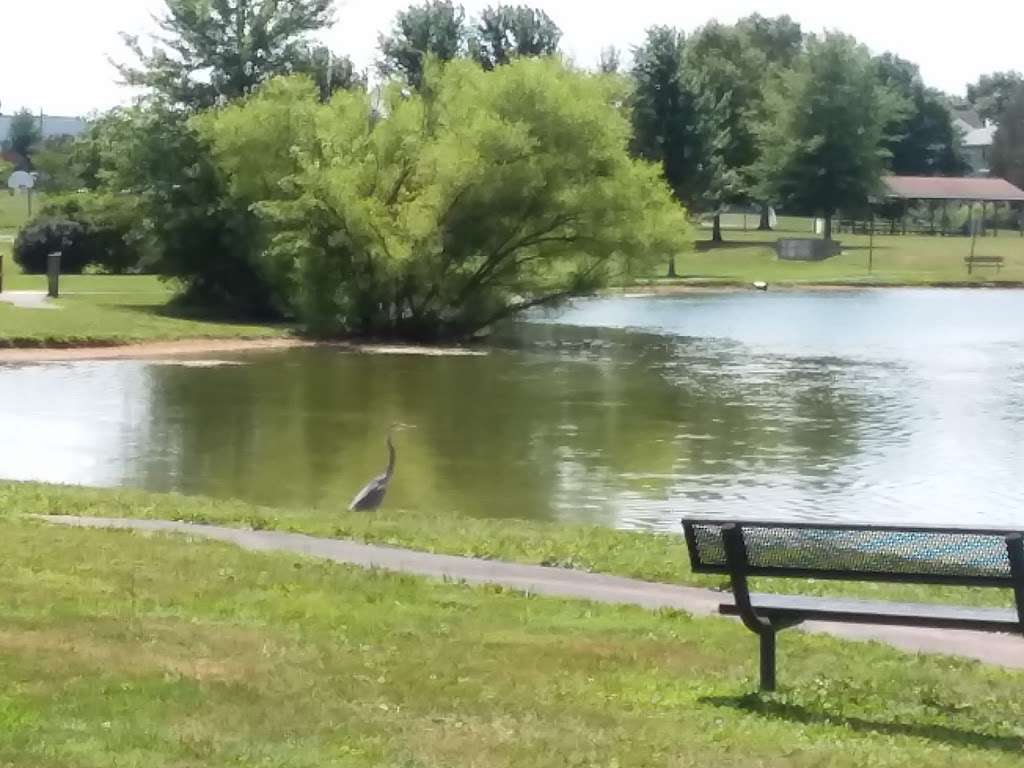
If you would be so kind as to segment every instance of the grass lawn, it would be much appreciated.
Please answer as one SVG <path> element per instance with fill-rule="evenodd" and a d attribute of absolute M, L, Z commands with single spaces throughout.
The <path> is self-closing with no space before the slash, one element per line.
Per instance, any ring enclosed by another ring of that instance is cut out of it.
<path fill-rule="evenodd" d="M 61 299 L 57 302 L 58 310 L 22 309 L 0 301 L 0 346 L 63 346 L 111 344 L 191 338 L 262 338 L 286 335 L 290 330 L 286 327 L 230 322 L 187 317 L 173 311 L 167 306 L 174 294 L 173 286 L 155 276 L 69 275 L 61 278 Z M 4 291 L 30 290 L 45 291 L 47 286 L 45 275 L 24 275 L 10 257 L 11 244 L 0 240 L 0 256 L 4 261 Z"/>
<path fill-rule="evenodd" d="M 0 521 L 0 676 L 0 764 L 15 766 L 318 766 L 426 768 L 430 766 L 838 766 L 1017 766 L 1024 746 L 1024 674 L 952 659 L 909 655 L 879 646 L 789 632 L 781 646 L 781 694 L 750 695 L 755 683 L 755 639 L 736 623 L 640 609 L 526 597 L 495 588 L 476 588 L 351 569 L 292 556 L 252 554 L 225 545 L 119 532 L 55 529 L 37 521 Z"/>
<path fill-rule="evenodd" d="M 6 186 L 6 179 L 5 177 L 0 193 L 0 235 L 7 234 L 13 235 L 28 219 L 27 196 L 22 194 L 11 195 Z M 37 193 L 32 196 L 33 213 L 37 212 L 45 202 L 43 195 Z"/>
<path fill-rule="evenodd" d="M 778 237 L 813 237 L 810 220 L 782 217 L 776 230 L 772 232 L 725 230 L 723 245 L 709 247 L 710 231 L 698 231 L 698 247 L 695 253 L 681 255 L 677 260 L 677 270 L 685 279 L 679 282 L 698 281 L 731 283 L 761 280 L 776 284 L 863 284 L 880 285 L 979 284 L 991 282 L 1024 283 L 1024 239 L 1014 232 L 1003 231 L 996 237 L 978 238 L 976 256 L 1003 256 L 1005 266 L 998 273 L 993 267 L 977 267 L 969 277 L 963 260 L 970 252 L 970 239 L 962 237 L 902 236 L 876 236 L 872 270 L 868 270 L 869 238 L 865 235 L 836 234 L 835 238 L 843 244 L 844 252 L 837 257 L 816 263 L 787 262 L 778 260 L 773 249 Z M 658 275 L 657 282 L 672 284 Z"/>
<path fill-rule="evenodd" d="M 242 502 L 128 490 L 107 490 L 28 483 L 0 483 L 0 509 L 10 514 L 39 515 L 68 515 L 159 519 L 287 531 L 401 547 L 423 551 L 577 569 L 662 582 L 728 590 L 728 578 L 691 573 L 682 536 L 622 531 L 593 526 L 469 518 L 443 513 L 434 514 L 385 508 L 373 514 L 344 512 L 342 503 L 335 510 L 266 508 Z M 1013 604 L 1009 590 L 800 580 L 755 579 L 756 590 L 765 592 L 838 595 L 891 600 L 1009 606 Z"/>

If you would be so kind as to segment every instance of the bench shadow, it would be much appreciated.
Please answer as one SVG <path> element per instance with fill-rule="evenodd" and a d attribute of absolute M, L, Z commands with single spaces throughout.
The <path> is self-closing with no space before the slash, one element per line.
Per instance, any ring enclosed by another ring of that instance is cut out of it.
<path fill-rule="evenodd" d="M 809 725 L 829 725 L 845 727 L 857 732 L 921 738 L 950 745 L 1002 751 L 1017 754 L 1024 752 L 1024 738 L 993 736 L 968 730 L 932 724 L 926 725 L 895 722 L 875 721 L 854 717 L 845 717 L 832 713 L 826 713 L 798 705 L 788 704 L 764 698 L 756 693 L 733 697 L 704 697 L 698 700 L 704 704 L 741 710 L 746 713 L 759 715 L 763 717 Z"/>

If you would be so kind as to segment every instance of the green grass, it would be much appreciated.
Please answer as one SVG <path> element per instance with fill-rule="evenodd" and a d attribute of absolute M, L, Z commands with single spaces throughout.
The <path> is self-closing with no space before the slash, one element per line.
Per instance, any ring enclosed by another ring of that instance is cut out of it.
<path fill-rule="evenodd" d="M 879 645 L 850 643 L 791 631 L 781 640 L 779 695 L 754 696 L 755 638 L 737 623 L 631 608 L 527 597 L 496 588 L 476 588 L 346 568 L 292 556 L 247 553 L 226 545 L 120 532 L 56 529 L 39 522 L 0 521 L 0 676 L 0 764 L 15 766 L 145 766 L 401 767 L 730 766 L 1017 766 L 1024 746 L 1024 674 L 946 658 L 907 655 Z"/>
<path fill-rule="evenodd" d="M 491 520 L 387 508 L 371 514 L 333 510 L 265 508 L 243 502 L 126 490 L 107 490 L 28 483 L 0 483 L 0 509 L 11 515 L 65 515 L 157 519 L 278 530 L 408 548 L 423 551 L 598 572 L 660 582 L 728 590 L 727 577 L 692 574 L 682 536 L 622 531 L 601 527 L 512 520 Z M 763 579 L 754 581 L 756 590 L 767 592 L 849 596 L 892 600 L 1010 606 L 1013 600 L 1009 590 L 780 579 Z"/>
<path fill-rule="evenodd" d="M 681 255 L 677 260 L 677 271 L 686 278 L 682 282 L 705 281 L 711 283 L 747 283 L 760 279 L 774 284 L 927 285 L 1006 283 L 1024 283 L 1024 240 L 1017 233 L 1004 231 L 997 237 L 978 238 L 976 252 L 977 256 L 1003 256 L 1006 265 L 999 271 L 989 267 L 976 267 L 973 275 L 968 275 L 964 260 L 970 249 L 970 239 L 962 237 L 902 236 L 876 236 L 872 267 L 869 272 L 869 238 L 865 235 L 836 234 L 835 238 L 843 244 L 844 252 L 837 257 L 816 263 L 785 262 L 777 259 L 772 246 L 780 236 L 813 237 L 808 219 L 782 218 L 775 232 L 724 231 L 725 244 L 711 248 L 709 243 L 699 243 L 695 253 Z M 699 238 L 706 241 L 711 234 L 701 231 Z M 672 282 L 658 279 L 659 284 Z"/>
<path fill-rule="evenodd" d="M 70 275 L 60 278 L 61 299 L 56 302 L 58 310 L 22 309 L 0 301 L 0 346 L 73 346 L 128 343 L 198 338 L 266 338 L 286 335 L 290 329 L 286 327 L 189 317 L 173 310 L 169 303 L 175 294 L 174 285 L 151 275 Z M 43 291 L 48 287 L 45 276 L 23 274 L 10 257 L 11 244 L 0 241 L 0 256 L 4 261 L 4 291 L 30 290 Z"/>
<path fill-rule="evenodd" d="M 24 194 L 11 195 L 6 187 L 6 179 L 3 179 L 3 186 L 0 190 L 0 235 L 5 233 L 12 234 L 27 222 L 28 218 L 27 198 Z M 32 202 L 33 213 L 38 212 L 44 203 L 44 196 L 37 193 L 33 195 Z"/>

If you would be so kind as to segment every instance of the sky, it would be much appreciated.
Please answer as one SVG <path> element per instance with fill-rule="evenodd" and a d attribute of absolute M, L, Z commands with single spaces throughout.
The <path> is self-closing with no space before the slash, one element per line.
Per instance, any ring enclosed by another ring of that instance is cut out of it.
<path fill-rule="evenodd" d="M 780 2 L 721 0 L 713 4 L 660 0 L 609 2 L 605 0 L 533 0 L 529 3 L 545 9 L 564 31 L 562 49 L 581 65 L 596 65 L 602 48 L 612 44 L 625 51 L 642 40 L 645 28 L 661 23 L 690 31 L 714 17 L 726 24 L 754 12 L 767 16 L 789 14 L 809 32 L 835 28 L 854 35 L 877 53 L 890 50 L 919 64 L 926 84 L 958 95 L 982 73 L 1009 69 L 1024 70 L 1024 52 L 1019 31 L 1024 27 L 1024 3 L 1019 0 L 990 0 L 976 16 L 961 3 L 866 0 L 839 3 L 832 0 L 784 0 Z M 108 59 L 124 60 L 127 55 L 118 35 L 122 31 L 143 35 L 154 30 L 151 15 L 163 8 L 163 0 L 32 0 L 25 2 L 4 0 L 0 23 L 0 110 L 7 115 L 22 107 L 57 115 L 82 115 L 126 102 L 132 95 L 117 83 L 117 74 Z M 349 54 L 360 68 L 371 68 L 375 58 L 378 33 L 387 29 L 396 12 L 409 4 L 409 0 L 339 0 L 336 25 L 321 36 L 336 52 Z M 470 16 L 493 2 L 489 0 L 467 0 L 463 3 Z"/>

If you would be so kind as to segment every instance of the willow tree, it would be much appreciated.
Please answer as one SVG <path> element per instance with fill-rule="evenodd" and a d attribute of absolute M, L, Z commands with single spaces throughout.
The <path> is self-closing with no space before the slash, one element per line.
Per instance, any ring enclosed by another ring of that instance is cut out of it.
<path fill-rule="evenodd" d="M 468 336 L 518 312 L 586 294 L 686 247 L 687 223 L 654 165 L 631 158 L 627 150 L 631 127 L 618 106 L 625 97 L 621 79 L 574 71 L 556 60 L 522 59 L 488 73 L 467 60 L 428 68 L 424 88 L 411 94 L 396 84 L 387 93 L 380 120 L 366 93 L 342 93 L 320 106 L 307 79 L 277 79 L 249 99 L 198 121 L 233 197 L 250 205 L 264 220 L 270 241 L 261 258 L 297 315 L 316 333 L 433 338 Z"/>

